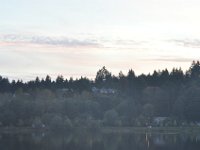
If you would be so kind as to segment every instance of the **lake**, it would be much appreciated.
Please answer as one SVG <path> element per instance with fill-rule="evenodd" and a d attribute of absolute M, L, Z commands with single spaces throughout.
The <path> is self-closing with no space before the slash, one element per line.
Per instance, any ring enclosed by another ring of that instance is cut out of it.
<path fill-rule="evenodd" d="M 25 133 L 21 134 L 17 133 L 13 134 L 0 134 L 0 150 L 200 150 L 200 134 L 169 134 L 149 133 L 145 133 L 141 134 L 137 133 L 107 133 L 79 131 L 80 132 L 63 133 L 59 133 L 55 134 L 51 133 L 41 133 L 43 132 L 35 133 Z"/>

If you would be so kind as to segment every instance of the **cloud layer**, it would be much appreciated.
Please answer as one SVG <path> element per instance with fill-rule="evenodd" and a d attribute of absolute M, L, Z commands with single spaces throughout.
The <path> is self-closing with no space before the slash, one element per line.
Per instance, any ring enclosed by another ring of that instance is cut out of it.
<path fill-rule="evenodd" d="M 200 40 L 198 39 L 172 39 L 174 40 L 169 40 L 169 41 L 174 43 L 180 46 L 188 47 L 195 48 L 200 48 Z"/>
<path fill-rule="evenodd" d="M 11 34 L 7 34 L 5 35 L 1 35 L 0 37 L 0 41 L 3 43 L 21 43 L 28 44 L 41 45 L 54 46 L 71 47 L 99 47 L 102 45 L 95 40 L 85 39 L 79 39 L 64 37 L 57 37 L 43 36 L 23 35 Z"/>
<path fill-rule="evenodd" d="M 181 62 L 185 63 L 183 62 L 190 63 L 195 59 L 182 57 L 172 56 L 161 56 L 156 58 L 150 59 L 145 60 L 147 61 L 151 60 L 152 61 L 167 62 L 180 62 L 181 64 Z"/>

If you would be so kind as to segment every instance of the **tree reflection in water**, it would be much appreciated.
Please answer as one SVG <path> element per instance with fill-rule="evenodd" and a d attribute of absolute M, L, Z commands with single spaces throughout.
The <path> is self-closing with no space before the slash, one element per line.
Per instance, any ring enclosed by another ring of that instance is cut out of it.
<path fill-rule="evenodd" d="M 200 146 L 200 135 L 172 134 L 150 134 L 148 133 L 144 134 L 112 133 L 96 133 L 83 131 L 81 132 L 76 132 L 65 134 L 42 133 L 20 134 L 0 134 L 0 149 L 5 150 L 133 150 L 175 150 L 199 150 Z"/>

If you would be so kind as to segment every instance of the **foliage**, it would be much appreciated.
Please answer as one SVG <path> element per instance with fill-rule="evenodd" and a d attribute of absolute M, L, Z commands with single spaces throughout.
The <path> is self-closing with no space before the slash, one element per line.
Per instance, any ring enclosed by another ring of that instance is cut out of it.
<path fill-rule="evenodd" d="M 157 117 L 165 117 L 168 119 L 161 123 L 161 124 L 165 126 L 190 125 L 197 125 L 200 120 L 200 63 L 193 61 L 191 67 L 184 73 L 181 68 L 174 68 L 171 72 L 166 69 L 161 71 L 154 71 L 152 74 L 136 76 L 131 68 L 126 76 L 121 71 L 117 77 L 113 75 L 104 67 L 98 71 L 94 81 L 84 77 L 74 80 L 71 77 L 69 81 L 62 76 L 58 76 L 54 82 L 48 74 L 45 79 L 39 79 L 38 77 L 34 80 L 25 83 L 21 81 L 14 81 L 10 82 L 7 78 L 0 77 L 0 126 L 26 126 L 30 127 L 34 125 L 37 127 L 45 127 L 58 130 L 70 129 L 73 127 L 87 127 L 96 129 L 101 126 L 141 126 L 154 125 L 154 119 Z M 112 89 L 117 92 L 111 93 L 104 93 L 91 91 L 94 86 L 97 89 Z"/>

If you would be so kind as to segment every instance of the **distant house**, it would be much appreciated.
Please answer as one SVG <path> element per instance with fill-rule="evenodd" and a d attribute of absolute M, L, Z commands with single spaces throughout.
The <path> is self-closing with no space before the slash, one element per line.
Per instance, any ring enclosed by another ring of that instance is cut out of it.
<path fill-rule="evenodd" d="M 101 90 L 100 88 L 100 93 L 103 94 L 108 94 L 108 90 L 104 88 L 102 88 Z"/>
<path fill-rule="evenodd" d="M 167 119 L 169 118 L 167 117 L 154 117 L 153 121 L 154 123 L 154 124 L 158 125 L 163 124 L 163 122 Z"/>
<path fill-rule="evenodd" d="M 113 94 L 117 93 L 116 92 L 116 90 L 112 89 L 107 89 L 108 91 L 108 93 Z"/>
<path fill-rule="evenodd" d="M 196 125 L 200 127 L 200 122 L 196 122 Z"/>
<path fill-rule="evenodd" d="M 95 93 L 99 93 L 99 89 L 95 87 L 92 87 L 92 92 Z"/>
<path fill-rule="evenodd" d="M 107 88 L 101 88 L 99 89 L 95 87 L 92 87 L 92 92 L 96 94 L 98 93 L 103 94 L 115 94 L 116 92 L 116 90 L 115 89 Z"/>

